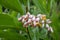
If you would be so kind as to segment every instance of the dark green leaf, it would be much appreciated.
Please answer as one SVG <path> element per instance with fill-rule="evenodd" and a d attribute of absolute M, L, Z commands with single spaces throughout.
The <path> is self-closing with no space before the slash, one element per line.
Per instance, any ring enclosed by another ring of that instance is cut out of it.
<path fill-rule="evenodd" d="M 40 0 L 36 1 L 38 0 L 33 0 L 34 4 L 37 6 L 41 13 L 47 13 L 46 8 L 46 0 Z"/>
<path fill-rule="evenodd" d="M 22 14 L 24 14 L 24 11 L 23 11 L 21 3 L 20 4 L 19 0 L 0 0 L 0 4 L 5 7 L 19 12 Z"/>
<path fill-rule="evenodd" d="M 43 28 L 40 32 L 40 38 L 43 39 L 47 37 L 48 31 L 47 29 Z"/>
<path fill-rule="evenodd" d="M 2 38 L 2 40 L 26 40 L 26 38 L 19 34 L 15 32 L 10 32 L 9 30 L 5 31 L 0 30 L 0 38 Z"/>
<path fill-rule="evenodd" d="M 2 13 L 2 6 L 0 4 L 0 13 Z"/>
<path fill-rule="evenodd" d="M 34 27 L 30 27 L 28 28 L 31 39 L 32 40 L 39 40 L 39 31 L 38 27 L 32 28 Z"/>

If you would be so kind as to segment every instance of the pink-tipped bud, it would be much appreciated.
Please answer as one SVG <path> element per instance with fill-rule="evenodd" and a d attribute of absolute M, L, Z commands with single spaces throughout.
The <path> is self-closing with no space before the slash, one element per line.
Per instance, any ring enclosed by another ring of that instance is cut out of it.
<path fill-rule="evenodd" d="M 36 18 L 36 21 L 39 22 L 40 18 Z"/>
<path fill-rule="evenodd" d="M 32 19 L 32 21 L 35 21 L 36 20 L 35 15 Z"/>
<path fill-rule="evenodd" d="M 22 19 L 22 23 L 26 22 L 24 21 L 26 20 Z"/>
<path fill-rule="evenodd" d="M 23 26 L 26 27 L 28 27 L 28 23 L 26 21 Z"/>
<path fill-rule="evenodd" d="M 27 15 L 30 16 L 30 14 L 31 13 L 27 12 Z"/>
<path fill-rule="evenodd" d="M 23 14 L 22 19 L 25 19 L 25 15 L 24 16 Z"/>
<path fill-rule="evenodd" d="M 28 18 L 28 15 L 25 15 L 25 18 Z"/>
<path fill-rule="evenodd" d="M 53 31 L 52 27 L 49 27 L 48 30 L 49 31 L 53 32 Z"/>
<path fill-rule="evenodd" d="M 29 18 L 27 22 L 28 22 L 28 24 L 32 22 L 31 18 L 30 20 Z"/>
<path fill-rule="evenodd" d="M 36 21 L 33 22 L 34 28 L 36 25 Z"/>
<path fill-rule="evenodd" d="M 35 15 L 30 15 L 29 17 L 31 20 L 34 16 Z"/>
<path fill-rule="evenodd" d="M 18 18 L 18 21 L 21 21 L 22 19 L 22 17 Z"/>
<path fill-rule="evenodd" d="M 51 28 L 51 32 L 53 32 L 52 26 Z"/>

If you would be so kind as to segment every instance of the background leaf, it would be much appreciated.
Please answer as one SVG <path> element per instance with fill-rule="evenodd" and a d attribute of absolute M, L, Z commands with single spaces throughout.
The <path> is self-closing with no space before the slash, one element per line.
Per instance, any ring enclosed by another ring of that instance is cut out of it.
<path fill-rule="evenodd" d="M 10 30 L 4 31 L 0 30 L 0 36 L 1 40 L 26 40 L 26 38 L 21 35 L 20 34 L 15 32 L 11 32 Z"/>
<path fill-rule="evenodd" d="M 0 0 L 0 4 L 5 7 L 16 11 L 20 12 L 21 15 L 25 13 L 24 12 L 21 4 L 19 1 L 20 0 Z"/>
<path fill-rule="evenodd" d="M 2 13 L 2 6 L 0 4 L 0 13 Z"/>
<path fill-rule="evenodd" d="M 45 10 L 46 6 L 46 0 L 40 0 L 36 1 L 38 0 L 33 0 L 34 4 L 38 7 L 36 8 L 39 8 L 40 12 L 43 13 L 47 13 L 46 8 Z"/>

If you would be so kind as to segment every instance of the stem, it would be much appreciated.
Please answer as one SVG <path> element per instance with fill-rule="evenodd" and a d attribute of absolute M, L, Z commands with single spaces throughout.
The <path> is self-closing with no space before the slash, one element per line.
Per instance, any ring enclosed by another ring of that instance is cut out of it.
<path fill-rule="evenodd" d="M 27 0 L 26 12 L 26 13 L 29 12 L 30 8 L 30 0 Z M 28 29 L 27 27 L 27 32 L 30 39 L 31 40 L 30 34 Z"/>
<path fill-rule="evenodd" d="M 50 15 L 49 15 L 51 18 L 52 14 L 52 9 L 54 8 L 51 8 L 50 11 Z"/>
<path fill-rule="evenodd" d="M 26 12 L 28 12 L 30 9 L 30 0 L 27 0 Z"/>
<path fill-rule="evenodd" d="M 27 29 L 28 32 L 27 32 L 30 39 L 31 40 L 32 40 L 30 36 L 30 34 L 28 28 Z"/>
<path fill-rule="evenodd" d="M 54 40 L 54 39 L 51 34 L 52 33 L 48 31 L 48 36 L 47 34 L 48 38 L 48 39 L 53 40 Z"/>
<path fill-rule="evenodd" d="M 30 9 L 30 0 L 27 0 L 28 12 Z"/>

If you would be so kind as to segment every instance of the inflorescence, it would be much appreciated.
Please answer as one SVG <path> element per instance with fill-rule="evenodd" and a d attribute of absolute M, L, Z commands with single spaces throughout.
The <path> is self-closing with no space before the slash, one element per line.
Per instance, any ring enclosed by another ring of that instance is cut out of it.
<path fill-rule="evenodd" d="M 27 14 L 22 16 L 19 18 L 18 17 L 18 21 L 21 21 L 23 23 L 23 27 L 29 27 L 27 26 L 36 27 L 47 28 L 48 31 L 53 32 L 53 30 L 51 26 L 48 25 L 51 23 L 51 20 L 46 18 L 46 15 L 42 14 L 38 14 L 37 16 L 33 15 L 31 15 L 28 11 Z"/>

